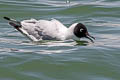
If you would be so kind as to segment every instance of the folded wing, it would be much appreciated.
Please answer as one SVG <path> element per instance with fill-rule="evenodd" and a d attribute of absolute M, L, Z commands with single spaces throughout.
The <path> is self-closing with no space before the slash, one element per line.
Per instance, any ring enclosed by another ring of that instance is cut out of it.
<path fill-rule="evenodd" d="M 22 28 L 22 29 L 25 31 L 23 32 L 28 34 L 28 38 L 29 36 L 33 41 L 46 40 L 58 40 L 65 39 L 65 35 L 64 37 L 65 32 L 67 29 L 65 26 L 58 21 L 56 20 L 46 21 L 48 20 L 40 20 L 38 21 L 34 19 L 30 19 L 32 20 L 25 20 L 21 22 Z"/>

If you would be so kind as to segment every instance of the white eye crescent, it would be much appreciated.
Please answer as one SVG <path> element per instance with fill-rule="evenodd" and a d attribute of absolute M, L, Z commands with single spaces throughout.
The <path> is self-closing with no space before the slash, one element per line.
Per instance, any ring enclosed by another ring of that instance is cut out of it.
<path fill-rule="evenodd" d="M 81 28 L 80 31 L 81 32 L 84 30 Z"/>

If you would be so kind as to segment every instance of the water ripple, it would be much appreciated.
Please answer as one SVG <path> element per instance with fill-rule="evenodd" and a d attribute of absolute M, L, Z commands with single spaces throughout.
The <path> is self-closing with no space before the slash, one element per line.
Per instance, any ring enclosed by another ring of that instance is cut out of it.
<path fill-rule="evenodd" d="M 120 70 L 119 71 L 120 65 L 120 59 L 119 54 L 120 56 L 120 36 L 119 38 L 120 30 L 120 22 L 119 24 L 120 18 L 119 20 L 120 6 L 119 8 L 120 1 L 118 0 L 68 0 L 19 0 L 21 1 L 15 0 L 0 0 L 0 15 L 1 19 L 0 28 L 0 80 L 41 80 L 39 79 L 46 80 L 81 80 L 119 80 Z M 32 17 L 38 19 L 48 19 L 55 18 L 59 20 L 65 24 L 66 26 L 70 26 L 72 23 L 79 22 L 85 24 L 88 29 L 89 33 L 95 37 L 96 38 L 95 43 L 91 43 L 85 39 L 81 39 L 82 41 L 77 43 L 74 41 L 50 41 L 32 42 L 30 41 L 22 35 L 9 26 L 7 22 L 1 18 L 4 16 L 8 16 L 14 18 L 18 20 L 28 19 Z"/>

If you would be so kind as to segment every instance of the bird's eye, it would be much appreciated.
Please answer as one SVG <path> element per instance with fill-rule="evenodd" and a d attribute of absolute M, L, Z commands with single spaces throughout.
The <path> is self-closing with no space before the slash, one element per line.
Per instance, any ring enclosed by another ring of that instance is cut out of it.
<path fill-rule="evenodd" d="M 81 28 L 80 31 L 81 32 L 84 30 Z"/>

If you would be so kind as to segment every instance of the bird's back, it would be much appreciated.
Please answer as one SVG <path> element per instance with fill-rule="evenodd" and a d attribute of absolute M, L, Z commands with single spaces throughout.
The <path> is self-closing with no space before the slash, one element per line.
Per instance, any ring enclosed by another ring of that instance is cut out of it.
<path fill-rule="evenodd" d="M 65 38 L 65 33 L 67 30 L 67 28 L 61 23 L 57 20 L 54 19 L 50 21 L 46 20 L 38 20 L 38 21 L 34 19 L 30 19 L 32 20 L 25 20 L 21 22 L 22 27 L 27 33 L 33 37 L 35 37 L 38 41 L 41 40 L 64 40 Z"/>

